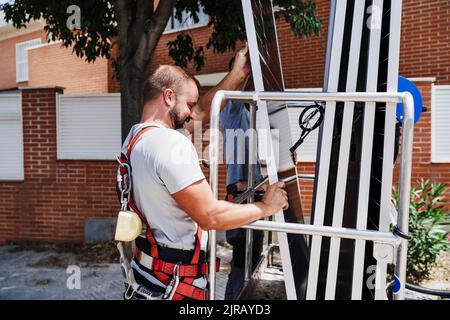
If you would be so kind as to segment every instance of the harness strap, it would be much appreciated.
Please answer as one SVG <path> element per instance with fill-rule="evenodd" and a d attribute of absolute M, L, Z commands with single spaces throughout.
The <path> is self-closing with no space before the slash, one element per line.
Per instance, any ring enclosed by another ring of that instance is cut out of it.
<path fill-rule="evenodd" d="M 180 282 L 177 288 L 176 292 L 180 295 L 198 300 L 205 300 L 209 298 L 209 293 L 202 289 L 197 288 L 193 285 L 188 284 L 184 282 Z"/>
<path fill-rule="evenodd" d="M 130 208 L 140 216 L 141 220 L 145 223 L 147 227 L 146 232 L 146 238 L 149 240 L 152 256 L 159 257 L 157 245 L 156 241 L 151 231 L 150 226 L 145 217 L 140 211 L 135 204 L 133 193 L 131 190 L 131 195 L 129 203 Z M 154 126 L 150 126 L 140 130 L 136 135 L 131 138 L 129 143 L 127 147 L 125 158 L 130 167 L 131 167 L 130 159 L 131 153 L 135 145 L 141 136 L 152 129 L 158 127 Z"/>
<path fill-rule="evenodd" d="M 129 144 L 128 144 L 126 153 L 127 159 L 130 159 L 130 156 L 133 149 L 136 143 L 141 136 L 148 131 L 154 128 L 157 128 L 157 126 L 150 126 L 142 129 L 133 137 L 130 140 Z"/>
<path fill-rule="evenodd" d="M 191 268 L 193 264 L 197 268 L 195 276 L 185 275 L 180 274 L 181 279 L 172 300 L 181 300 L 187 297 L 200 300 L 207 299 L 207 294 L 206 290 L 198 288 L 192 285 L 193 282 L 198 275 L 198 266 L 200 258 L 202 230 L 198 225 L 195 240 L 195 248 L 190 265 L 180 265 L 186 274 L 195 270 Z M 171 278 L 167 275 L 170 264 L 159 259 L 157 243 L 151 231 L 150 226 L 145 217 L 136 206 L 133 195 L 132 190 L 129 204 L 130 208 L 140 216 L 141 220 L 147 225 L 146 236 L 150 244 L 151 256 L 158 261 L 154 273 L 155 277 L 160 281 L 166 285 L 170 282 Z M 148 131 L 156 127 L 157 126 L 150 126 L 140 130 L 135 136 L 131 138 L 125 155 L 122 154 L 121 160 L 128 164 L 131 168 L 130 158 L 133 148 L 141 136 Z M 144 253 L 142 252 L 137 252 L 136 257 L 140 259 Z M 175 264 L 171 264 L 174 266 L 169 273 L 172 276 Z M 206 263 L 205 272 L 207 275 L 208 268 Z M 158 265 L 161 270 L 160 272 L 158 269 Z M 203 273 L 203 264 L 201 270 Z"/>
<path fill-rule="evenodd" d="M 148 255 L 137 247 L 136 246 L 135 256 L 135 260 L 140 264 L 146 268 L 151 270 L 154 272 L 161 272 L 170 275 L 174 275 L 174 271 L 176 264 L 152 257 Z M 178 266 L 178 275 L 181 277 L 198 277 L 202 275 L 207 275 L 209 270 L 209 263 L 204 263 L 200 264 L 183 264 Z M 218 258 L 216 261 L 216 271 L 219 271 L 220 267 L 220 261 Z"/>

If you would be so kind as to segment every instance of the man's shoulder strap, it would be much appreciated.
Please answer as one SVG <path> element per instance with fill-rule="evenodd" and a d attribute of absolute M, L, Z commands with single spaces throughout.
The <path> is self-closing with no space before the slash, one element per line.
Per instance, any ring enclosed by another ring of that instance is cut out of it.
<path fill-rule="evenodd" d="M 151 130 L 151 129 L 158 128 L 157 126 L 151 125 L 153 126 L 148 126 L 142 129 L 130 139 L 130 141 L 127 147 L 126 155 L 127 159 L 130 159 L 130 156 L 133 149 L 135 145 L 141 136 L 145 133 Z"/>

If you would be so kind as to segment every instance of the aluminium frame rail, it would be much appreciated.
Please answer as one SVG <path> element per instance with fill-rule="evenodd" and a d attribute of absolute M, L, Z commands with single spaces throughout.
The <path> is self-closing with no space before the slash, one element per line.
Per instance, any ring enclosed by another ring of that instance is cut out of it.
<path fill-rule="evenodd" d="M 404 234 L 408 234 L 409 212 L 413 141 L 414 119 L 414 101 L 412 96 L 409 92 L 399 93 L 380 93 L 376 92 L 336 93 L 301 92 L 253 92 L 231 91 L 218 91 L 215 95 L 211 105 L 210 138 L 209 154 L 210 160 L 210 170 L 209 181 L 215 198 L 218 199 L 218 188 L 219 138 L 220 132 L 219 128 L 220 106 L 224 100 L 233 100 L 246 102 L 254 104 L 260 101 L 312 101 L 335 102 L 371 102 L 390 103 L 386 106 L 394 106 L 398 103 L 402 103 L 403 117 L 403 124 L 399 181 L 399 207 L 397 219 L 397 228 Z M 394 274 L 396 283 L 393 298 L 397 300 L 403 300 L 404 296 L 406 277 L 406 265 L 408 240 L 388 232 L 369 230 L 361 230 L 348 228 L 310 225 L 294 223 L 282 223 L 267 221 L 257 221 L 243 227 L 250 230 L 260 230 L 309 235 L 315 235 L 360 240 L 373 241 L 375 245 L 384 246 L 386 250 L 393 249 L 393 257 L 395 265 L 395 270 Z M 211 264 L 209 270 L 209 288 L 210 300 L 215 300 L 216 273 L 215 264 Z M 216 230 L 209 230 L 209 249 L 210 261 L 216 261 Z M 253 113 L 257 108 L 252 108 Z M 250 139 L 255 138 L 250 134 Z"/>

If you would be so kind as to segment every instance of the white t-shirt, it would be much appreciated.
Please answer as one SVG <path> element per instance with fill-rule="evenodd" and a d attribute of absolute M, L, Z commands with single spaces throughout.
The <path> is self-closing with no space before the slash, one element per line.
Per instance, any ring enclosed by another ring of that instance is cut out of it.
<path fill-rule="evenodd" d="M 133 193 L 136 206 L 146 218 L 151 228 L 155 239 L 159 245 L 182 250 L 192 250 L 195 246 L 195 237 L 197 230 L 197 225 L 186 212 L 181 209 L 171 195 L 200 180 L 205 179 L 200 167 L 197 153 L 193 144 L 188 138 L 176 130 L 167 128 L 158 123 L 142 123 L 133 126 L 122 148 L 122 152 L 126 154 L 129 139 L 134 136 L 143 128 L 150 126 L 158 126 L 144 133 L 135 144 L 130 157 L 132 172 Z M 202 240 L 202 248 L 206 249 L 207 233 L 203 231 Z"/>

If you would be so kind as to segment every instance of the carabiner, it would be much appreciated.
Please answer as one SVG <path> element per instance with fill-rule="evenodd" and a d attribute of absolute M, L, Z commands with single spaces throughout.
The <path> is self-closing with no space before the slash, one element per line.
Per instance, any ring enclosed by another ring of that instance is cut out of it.
<path fill-rule="evenodd" d="M 179 267 L 181 263 L 179 262 L 174 266 L 174 270 L 173 271 L 174 276 L 171 280 L 166 288 L 165 295 L 164 293 L 163 300 L 172 300 L 175 293 L 179 284 Z"/>

